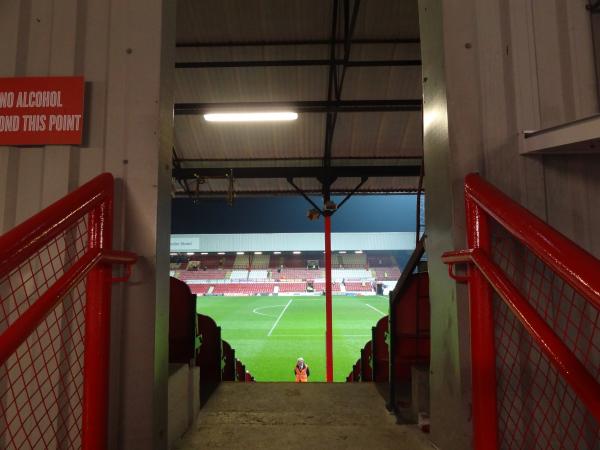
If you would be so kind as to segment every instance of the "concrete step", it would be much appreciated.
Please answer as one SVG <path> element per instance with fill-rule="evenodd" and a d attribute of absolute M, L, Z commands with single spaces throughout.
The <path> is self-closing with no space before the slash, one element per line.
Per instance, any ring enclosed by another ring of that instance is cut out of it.
<path fill-rule="evenodd" d="M 222 383 L 199 414 L 196 424 L 173 448 L 180 450 L 216 449 L 241 450 L 263 449 L 284 450 L 328 449 L 417 450 L 434 448 L 423 433 L 414 425 L 396 425 L 395 417 L 386 411 L 384 401 L 373 383 L 309 383 L 305 384 L 285 383 Z"/>

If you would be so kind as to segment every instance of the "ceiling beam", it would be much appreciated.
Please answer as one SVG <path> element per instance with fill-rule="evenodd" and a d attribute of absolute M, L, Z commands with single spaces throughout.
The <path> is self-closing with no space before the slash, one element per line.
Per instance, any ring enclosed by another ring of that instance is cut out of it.
<path fill-rule="evenodd" d="M 175 63 L 175 69 L 196 69 L 219 68 L 265 67 L 288 67 L 311 66 L 328 66 L 333 63 L 328 59 L 292 59 L 290 60 L 257 60 L 235 61 L 197 61 L 179 62 Z M 421 60 L 417 59 L 370 60 L 348 61 L 340 59 L 334 59 L 333 65 L 342 65 L 346 67 L 390 67 L 421 66 Z"/>
<path fill-rule="evenodd" d="M 209 112 L 245 111 L 256 110 L 292 109 L 298 113 L 361 112 L 386 112 L 409 111 L 422 111 L 422 99 L 391 99 L 389 100 L 351 100 L 329 101 L 300 101 L 278 102 L 242 102 L 220 103 L 176 103 L 174 106 L 174 111 L 176 115 L 192 115 L 203 114 Z"/>
<path fill-rule="evenodd" d="M 280 46 L 323 46 L 331 44 L 329 39 L 306 39 L 302 40 L 277 40 L 269 41 L 263 40 L 241 41 L 218 41 L 196 42 L 178 42 L 176 45 L 177 48 L 209 48 L 249 47 Z M 420 38 L 378 38 L 372 39 L 366 38 L 360 39 L 352 39 L 352 44 L 369 45 L 402 44 L 420 44 Z M 335 42 L 339 44 L 345 44 L 344 40 L 339 39 Z"/>
<path fill-rule="evenodd" d="M 329 177 L 334 178 L 389 177 L 420 177 L 420 164 L 408 164 L 406 165 L 387 165 L 379 166 L 367 165 L 335 166 L 325 167 L 321 166 L 303 167 L 224 167 L 198 168 L 173 168 L 172 177 L 178 180 L 205 178 L 227 178 L 232 174 L 234 179 L 244 179 L 305 178 L 316 178 L 320 179 Z"/>
<path fill-rule="evenodd" d="M 350 56 L 353 35 L 360 6 L 360 0 L 353 0 L 351 9 L 351 0 L 344 0 L 340 2 L 333 0 L 333 20 L 331 34 L 328 97 L 328 102 L 340 102 L 346 73 Z M 338 110 L 327 111 L 324 146 L 323 166 L 327 171 L 331 164 L 333 142 L 337 119 Z M 343 57 L 341 67 L 336 63 L 337 59 L 337 34 L 336 23 L 338 19 L 340 5 L 343 16 Z M 330 178 L 322 178 L 323 192 L 324 203 L 329 199 L 331 185 L 335 180 L 335 176 Z"/>

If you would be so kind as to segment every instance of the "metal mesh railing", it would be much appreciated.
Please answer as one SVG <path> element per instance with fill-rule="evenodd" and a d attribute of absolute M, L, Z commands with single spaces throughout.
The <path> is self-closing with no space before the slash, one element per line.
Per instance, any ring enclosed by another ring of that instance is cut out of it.
<path fill-rule="evenodd" d="M 86 291 L 84 282 L 80 282 L 69 294 L 62 299 L 0 368 L 0 405 L 2 413 L 0 420 L 0 449 L 24 449 L 81 448 L 84 332 Z M 86 217 L 84 217 L 38 250 L 13 270 L 0 278 L 0 331 L 4 331 L 34 305 L 36 300 L 42 295 L 78 260 L 86 253 L 88 243 Z"/>
<path fill-rule="evenodd" d="M 531 336 L 501 298 L 494 294 L 494 312 L 495 332 L 499 446 L 503 449 L 600 449 L 600 428 L 598 423 Z M 595 378 L 600 383 L 600 312 L 580 295 L 547 265 L 498 225 L 493 223 L 491 239 L 491 257 L 530 304 Z"/>
<path fill-rule="evenodd" d="M 109 355 L 111 282 L 126 281 L 137 258 L 133 253 L 112 251 L 112 221 L 113 181 L 111 174 L 102 174 L 0 237 L 0 449 L 105 449 L 108 407 L 108 365 Z M 123 277 L 112 278 L 111 264 L 124 264 L 127 268 Z"/>
<path fill-rule="evenodd" d="M 460 282 L 468 282 L 470 307 L 474 445 L 477 450 L 516 449 L 559 449 L 600 450 L 600 261 L 475 174 L 469 174 L 465 181 L 465 194 L 468 250 L 444 253 L 443 259 L 449 266 L 450 276 Z M 467 276 L 456 275 L 453 269 L 454 263 L 471 263 Z"/>

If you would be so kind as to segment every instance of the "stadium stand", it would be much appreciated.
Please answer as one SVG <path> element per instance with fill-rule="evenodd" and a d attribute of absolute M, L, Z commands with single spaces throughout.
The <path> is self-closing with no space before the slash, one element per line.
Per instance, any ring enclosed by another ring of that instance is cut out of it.
<path fill-rule="evenodd" d="M 240 295 L 268 294 L 273 293 L 274 283 L 221 283 L 214 286 L 213 294 L 218 295 L 222 294 L 233 295 L 239 294 Z"/>
<path fill-rule="evenodd" d="M 270 255 L 266 255 L 265 254 L 261 255 L 252 255 L 251 260 L 251 266 L 250 266 L 252 270 L 268 269 L 270 265 Z"/>
<path fill-rule="evenodd" d="M 362 280 L 371 279 L 373 276 L 370 270 L 363 269 L 332 269 L 332 276 L 334 280 L 350 279 L 355 280 Z"/>
<path fill-rule="evenodd" d="M 238 365 L 244 366 L 235 357 L 235 352 L 227 342 L 221 339 L 221 330 L 210 317 L 196 314 L 196 298 L 185 283 L 171 276 L 170 282 L 169 317 L 169 364 L 189 364 L 191 360 L 199 367 L 202 374 L 200 378 L 200 404 L 204 405 L 221 381 L 238 381 L 247 382 L 254 381 L 252 375 L 245 371 L 241 378 L 237 372 Z"/>
<path fill-rule="evenodd" d="M 307 282 L 302 282 L 304 283 L 280 283 L 278 284 L 280 293 L 299 292 L 306 292 Z"/>
<path fill-rule="evenodd" d="M 324 278 L 325 276 L 324 270 L 320 270 L 308 269 L 304 268 L 302 269 L 282 269 L 278 271 L 272 271 L 272 278 L 276 280 L 311 280 L 315 279 Z"/>
<path fill-rule="evenodd" d="M 220 255 L 219 264 L 220 267 L 224 269 L 233 269 L 235 260 L 236 259 L 236 255 Z"/>
<path fill-rule="evenodd" d="M 169 363 L 174 364 L 183 363 L 187 364 L 195 357 L 195 328 L 196 298 L 185 283 L 171 276 L 170 281 L 169 316 Z"/>
<path fill-rule="evenodd" d="M 301 255 L 290 255 L 288 256 L 284 256 L 282 265 L 283 263 L 284 268 L 306 268 L 306 262 L 305 258 Z"/>
<path fill-rule="evenodd" d="M 373 291 L 373 288 L 370 282 L 346 282 L 344 283 L 346 290 L 346 291 L 353 292 L 369 292 Z"/>
<path fill-rule="evenodd" d="M 207 295 L 212 285 L 210 284 L 191 284 L 189 285 L 188 285 L 192 294 L 197 295 Z"/>
<path fill-rule="evenodd" d="M 396 265 L 395 260 L 391 255 L 373 254 L 368 253 L 366 257 L 368 266 L 372 268 L 381 267 L 392 267 Z"/>
<path fill-rule="evenodd" d="M 233 270 L 231 273 L 229 278 L 233 280 L 243 280 L 248 279 L 248 271 L 246 270 Z"/>
<path fill-rule="evenodd" d="M 324 291 L 325 289 L 325 282 L 314 282 L 313 286 L 315 291 Z M 341 287 L 340 283 L 336 283 L 334 282 L 332 286 L 332 291 L 335 292 L 339 292 L 341 291 Z"/>
<path fill-rule="evenodd" d="M 239 295 L 251 295 L 274 292 L 274 287 L 279 283 L 315 281 L 317 284 L 316 291 L 320 291 L 324 285 L 325 272 L 322 252 L 309 252 L 299 255 L 256 255 L 252 254 L 238 255 L 171 255 L 172 275 L 191 284 L 194 293 L 201 295 L 235 295 L 235 289 L 241 289 Z M 337 253 L 333 255 L 333 280 L 336 284 L 335 292 L 365 293 L 373 291 L 371 281 L 396 281 L 402 272 L 394 265 L 395 258 L 389 254 L 379 253 L 372 254 L 367 252 L 359 254 L 353 253 Z M 279 292 L 306 292 L 306 283 L 293 287 L 283 287 Z M 307 269 L 308 261 L 314 266 L 319 265 L 320 269 Z M 230 287 L 218 286 L 224 283 L 230 283 Z M 270 286 L 265 285 L 266 280 L 272 282 Z M 239 283 L 248 280 L 256 283 Z M 181 270 L 187 268 L 192 270 Z"/>
<path fill-rule="evenodd" d="M 236 269 L 248 269 L 250 266 L 250 262 L 249 255 L 245 254 L 241 255 L 236 255 L 235 259 L 233 263 L 233 268 Z"/>
<path fill-rule="evenodd" d="M 376 268 L 371 270 L 374 272 L 375 278 L 378 280 L 396 280 L 400 277 L 401 273 L 400 269 L 396 267 L 387 267 L 383 268 Z"/>
<path fill-rule="evenodd" d="M 251 270 L 248 274 L 248 279 L 251 280 L 265 280 L 269 278 L 269 271 L 267 270 Z"/>
<path fill-rule="evenodd" d="M 341 264 L 345 269 L 352 268 L 367 268 L 367 261 L 366 254 L 362 253 L 362 254 L 349 253 L 347 254 L 340 254 Z"/>
<path fill-rule="evenodd" d="M 198 271 L 184 271 L 178 272 L 177 276 L 180 280 L 184 281 L 203 280 L 218 280 L 225 279 L 229 278 L 230 272 L 222 270 L 202 270 Z"/>
<path fill-rule="evenodd" d="M 429 280 L 427 272 L 414 273 L 424 252 L 422 239 L 410 259 L 392 294 L 390 316 L 383 317 L 372 330 L 372 340 L 367 343 L 361 352 L 361 356 L 346 379 L 348 382 L 371 381 L 389 383 L 388 408 L 402 418 L 415 413 L 419 400 L 411 397 L 420 391 L 419 384 L 424 382 L 419 377 L 419 371 L 427 373 L 430 355 L 430 323 Z M 390 269 L 386 268 L 381 269 L 377 268 L 373 272 Z"/>
<path fill-rule="evenodd" d="M 221 267 L 221 261 L 219 255 L 202 255 L 200 258 L 200 262 L 201 268 L 212 269 L 217 269 Z"/>

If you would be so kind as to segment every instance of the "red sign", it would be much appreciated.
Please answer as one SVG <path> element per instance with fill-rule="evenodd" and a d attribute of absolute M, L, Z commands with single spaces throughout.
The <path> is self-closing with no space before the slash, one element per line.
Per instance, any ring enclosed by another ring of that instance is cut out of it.
<path fill-rule="evenodd" d="M 80 145 L 82 140 L 83 118 L 83 105 L 84 83 L 83 77 L 29 77 L 25 78 L 0 78 L 0 146 L 45 145 Z"/>

